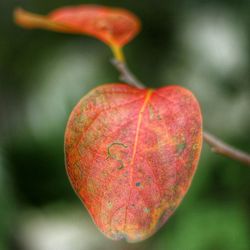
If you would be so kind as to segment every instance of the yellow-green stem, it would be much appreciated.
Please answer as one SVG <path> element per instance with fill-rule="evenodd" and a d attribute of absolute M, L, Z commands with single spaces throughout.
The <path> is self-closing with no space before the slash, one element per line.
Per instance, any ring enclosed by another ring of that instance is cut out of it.
<path fill-rule="evenodd" d="M 114 56 L 116 60 L 120 62 L 124 62 L 125 60 L 124 53 L 123 55 L 122 47 L 116 45 L 112 45 L 110 46 Z"/>

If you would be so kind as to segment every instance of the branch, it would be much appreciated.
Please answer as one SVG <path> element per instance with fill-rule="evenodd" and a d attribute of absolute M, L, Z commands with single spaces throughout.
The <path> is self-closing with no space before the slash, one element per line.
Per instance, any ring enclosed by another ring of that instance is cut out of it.
<path fill-rule="evenodd" d="M 249 154 L 231 146 L 222 141 L 218 138 L 206 131 L 204 131 L 203 134 L 204 141 L 210 146 L 212 151 L 218 154 L 222 155 L 250 166 L 250 156 Z M 120 61 L 114 58 L 111 62 L 116 69 L 117 69 L 120 74 L 120 80 L 138 88 L 145 88 L 145 85 L 140 82 L 131 72 L 125 62 Z"/>
<path fill-rule="evenodd" d="M 116 69 L 117 69 L 120 74 L 120 80 L 124 82 L 129 84 L 138 88 L 145 88 L 144 84 L 141 83 L 132 73 L 129 69 L 125 62 L 120 61 L 116 59 L 112 59 L 111 62 Z"/>
<path fill-rule="evenodd" d="M 243 163 L 250 166 L 250 155 L 222 141 L 218 138 L 206 131 L 204 131 L 203 134 L 204 141 L 211 146 L 211 150 L 216 153 L 219 154 L 223 155 L 227 157 Z"/>

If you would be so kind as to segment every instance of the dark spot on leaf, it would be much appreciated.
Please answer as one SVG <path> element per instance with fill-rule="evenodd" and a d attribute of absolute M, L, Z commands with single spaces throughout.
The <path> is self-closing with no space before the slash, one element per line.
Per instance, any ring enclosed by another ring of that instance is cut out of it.
<path fill-rule="evenodd" d="M 184 150 L 186 147 L 186 143 L 185 142 L 177 144 L 176 149 L 177 154 L 181 154 Z"/>
<path fill-rule="evenodd" d="M 136 182 L 135 186 L 136 185 L 138 187 L 142 184 L 140 182 Z"/>
<path fill-rule="evenodd" d="M 121 165 L 116 169 L 120 170 L 124 168 L 124 165 Z"/>

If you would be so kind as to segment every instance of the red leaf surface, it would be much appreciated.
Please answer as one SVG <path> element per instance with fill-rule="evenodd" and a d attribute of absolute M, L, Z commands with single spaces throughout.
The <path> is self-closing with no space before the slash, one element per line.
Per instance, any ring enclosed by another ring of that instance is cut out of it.
<path fill-rule="evenodd" d="M 202 120 L 199 105 L 192 93 L 186 89 L 176 86 L 164 87 L 156 90 L 148 89 L 139 89 L 123 84 L 108 84 L 96 88 L 82 98 L 71 113 L 66 130 L 65 140 L 66 167 L 72 185 L 79 197 L 85 205 L 99 229 L 108 237 L 114 239 L 120 239 L 124 238 L 131 242 L 143 240 L 151 235 L 164 224 L 177 207 L 188 190 L 197 166 L 202 144 Z"/>
<path fill-rule="evenodd" d="M 86 34 L 97 38 L 108 44 L 108 45 L 121 47 L 128 43 L 138 32 L 140 28 L 140 21 L 135 15 L 125 9 L 113 8 L 95 5 L 81 5 L 77 6 L 71 6 L 59 8 L 45 16 L 32 13 L 18 8 L 15 12 L 15 17 L 16 23 L 25 28 L 41 28 L 56 31 L 70 33 Z"/>

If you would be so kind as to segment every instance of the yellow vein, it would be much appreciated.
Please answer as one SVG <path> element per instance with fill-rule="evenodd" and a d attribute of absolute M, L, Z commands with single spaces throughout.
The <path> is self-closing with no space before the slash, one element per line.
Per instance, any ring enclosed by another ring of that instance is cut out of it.
<path fill-rule="evenodd" d="M 138 117 L 136 131 L 135 138 L 132 155 L 130 163 L 130 186 L 128 199 L 126 208 L 125 212 L 124 229 L 124 233 L 125 233 L 127 221 L 127 212 L 131 194 L 131 191 L 133 183 L 133 173 L 134 169 L 133 166 L 137 149 L 139 134 L 140 129 L 144 112 L 147 105 L 153 92 L 153 89 L 149 89 L 146 94 L 144 103 L 143 104 L 139 112 Z"/>

